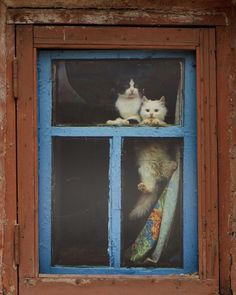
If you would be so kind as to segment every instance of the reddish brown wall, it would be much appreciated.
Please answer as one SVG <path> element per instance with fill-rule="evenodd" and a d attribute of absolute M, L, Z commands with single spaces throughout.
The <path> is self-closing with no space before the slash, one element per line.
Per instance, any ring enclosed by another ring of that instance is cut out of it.
<path fill-rule="evenodd" d="M 0 263 L 1 267 L 0 269 L 1 273 L 0 278 L 0 291 L 2 288 L 2 284 L 3 262 L 4 240 L 4 223 L 6 222 L 5 209 L 5 154 L 6 148 L 5 144 L 6 136 L 6 120 L 5 122 L 6 116 L 6 45 L 6 27 L 5 23 L 6 19 L 6 9 L 4 5 L 0 3 L 0 197 L 1 195 L 0 202 Z"/>
<path fill-rule="evenodd" d="M 59 0 L 55 1 L 41 0 L 3 0 L 8 7 L 8 12 L 4 5 L 0 3 L 0 221 L 0 263 L 1 267 L 0 272 L 0 290 L 4 289 L 1 284 L 4 284 L 5 294 L 15 294 L 16 284 L 16 273 L 13 263 L 12 234 L 12 230 L 16 217 L 16 178 L 14 170 L 15 161 L 14 105 L 11 90 L 11 67 L 6 62 L 6 56 L 11 57 L 14 52 L 14 28 L 8 26 L 8 36 L 6 40 L 6 19 L 8 24 L 43 23 L 52 24 L 56 23 L 81 24 L 141 24 L 183 26 L 189 25 L 194 26 L 216 26 L 217 58 L 217 83 L 218 127 L 216 131 L 218 136 L 219 207 L 220 273 L 221 294 L 230 294 L 230 289 L 236 295 L 236 0 L 201 0 L 197 1 L 187 0 L 180 1 L 176 0 L 157 1 L 145 0 L 123 0 L 119 1 L 111 0 L 83 0 L 79 1 L 73 0 Z M 55 8 L 68 8 L 71 10 L 56 10 Z M 6 42 L 8 42 L 8 52 L 6 52 Z M 8 98 L 6 114 L 6 97 Z M 4 266 L 7 272 L 2 271 Z M 38 8 L 48 8 L 44 10 Z"/>

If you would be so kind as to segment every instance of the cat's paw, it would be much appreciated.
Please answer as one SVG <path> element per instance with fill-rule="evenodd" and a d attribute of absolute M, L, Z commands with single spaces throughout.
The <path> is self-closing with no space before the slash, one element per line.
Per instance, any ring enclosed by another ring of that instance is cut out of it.
<path fill-rule="evenodd" d="M 165 122 L 159 119 L 156 118 L 152 120 L 152 125 L 164 127 L 164 126 L 168 126 L 169 125 Z"/>
<path fill-rule="evenodd" d="M 108 125 L 114 125 L 114 120 L 109 120 L 105 123 Z"/>
<path fill-rule="evenodd" d="M 166 161 L 163 166 L 163 176 L 167 178 L 168 179 L 169 179 L 177 168 L 178 166 L 177 162 L 173 161 Z"/>
<path fill-rule="evenodd" d="M 129 125 L 130 124 L 128 120 L 120 118 L 118 118 L 114 120 L 109 120 L 105 123 L 108 125 L 117 126 Z"/>
<path fill-rule="evenodd" d="M 176 170 L 178 166 L 177 162 L 173 161 L 171 167 L 172 165 L 172 169 L 175 171 Z"/>
<path fill-rule="evenodd" d="M 124 125 L 125 126 L 130 124 L 129 120 L 123 119 L 121 123 L 121 125 Z"/>
<path fill-rule="evenodd" d="M 148 119 L 144 119 L 140 124 L 141 125 L 145 125 L 143 126 L 147 125 L 150 125 L 150 120 Z"/>
<path fill-rule="evenodd" d="M 167 166 L 170 171 L 173 172 L 177 169 L 178 165 L 177 162 L 173 161 L 170 161 L 166 163 Z"/>
<path fill-rule="evenodd" d="M 150 192 L 147 187 L 142 181 L 141 183 L 139 183 L 137 187 L 138 187 L 138 190 L 144 193 L 149 193 Z"/>

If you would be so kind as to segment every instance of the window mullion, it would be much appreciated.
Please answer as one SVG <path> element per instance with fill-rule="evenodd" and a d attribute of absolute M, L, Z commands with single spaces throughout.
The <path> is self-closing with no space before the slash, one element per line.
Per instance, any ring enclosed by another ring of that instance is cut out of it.
<path fill-rule="evenodd" d="M 121 160 L 122 138 L 119 136 L 114 136 L 110 141 L 110 155 L 109 178 L 110 183 L 109 198 L 109 245 L 110 267 L 120 268 L 120 256 L 121 234 Z"/>

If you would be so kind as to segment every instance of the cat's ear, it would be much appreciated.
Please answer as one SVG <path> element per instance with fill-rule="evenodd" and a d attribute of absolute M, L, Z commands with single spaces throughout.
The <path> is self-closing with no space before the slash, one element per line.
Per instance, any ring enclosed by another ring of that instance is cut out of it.
<path fill-rule="evenodd" d="M 166 97 L 162 96 L 159 101 L 163 104 L 167 103 L 166 102 L 165 98 Z"/>
<path fill-rule="evenodd" d="M 143 102 L 147 102 L 148 100 L 146 96 L 143 96 L 142 99 Z"/>

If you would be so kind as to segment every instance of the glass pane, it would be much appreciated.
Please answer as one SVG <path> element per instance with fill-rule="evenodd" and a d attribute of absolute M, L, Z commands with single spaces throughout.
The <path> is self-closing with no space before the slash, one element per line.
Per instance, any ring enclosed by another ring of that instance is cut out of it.
<path fill-rule="evenodd" d="M 124 140 L 122 162 L 122 240 L 122 266 L 170 267 L 183 267 L 183 221 L 182 192 L 182 142 L 178 139 L 152 139 L 148 138 L 144 139 L 128 139 Z"/>
<path fill-rule="evenodd" d="M 124 126 L 136 124 L 141 125 L 164 126 L 167 124 L 179 124 L 182 122 L 183 88 L 183 67 L 184 63 L 183 59 L 177 58 L 155 58 L 150 57 L 141 59 L 101 59 L 79 60 L 53 60 L 53 69 L 54 73 L 53 78 L 53 125 L 73 125 L 77 126 L 98 125 L 124 125 Z"/>
<path fill-rule="evenodd" d="M 108 254 L 107 250 L 108 246 L 108 205 L 109 185 L 108 181 L 109 159 L 109 139 L 85 138 L 65 138 L 55 137 L 53 140 L 53 183 L 52 192 L 53 196 L 52 229 L 52 265 L 76 266 L 77 265 L 108 265 Z"/>

